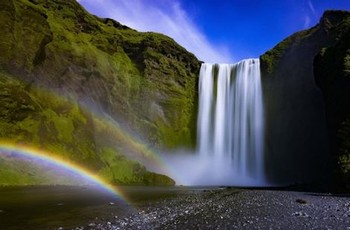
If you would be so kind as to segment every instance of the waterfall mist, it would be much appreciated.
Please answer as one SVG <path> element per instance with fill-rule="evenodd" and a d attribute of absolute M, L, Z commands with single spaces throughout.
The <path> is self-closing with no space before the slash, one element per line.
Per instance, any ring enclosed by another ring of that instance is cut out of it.
<path fill-rule="evenodd" d="M 264 173 L 264 118 L 259 59 L 247 59 L 235 64 L 212 64 L 204 63 L 201 68 L 199 79 L 199 103 L 197 139 L 197 150 L 195 154 L 177 154 L 166 156 L 166 160 L 170 162 L 174 169 L 173 178 L 179 182 L 188 185 L 227 185 L 250 186 L 260 186 L 266 184 Z"/>

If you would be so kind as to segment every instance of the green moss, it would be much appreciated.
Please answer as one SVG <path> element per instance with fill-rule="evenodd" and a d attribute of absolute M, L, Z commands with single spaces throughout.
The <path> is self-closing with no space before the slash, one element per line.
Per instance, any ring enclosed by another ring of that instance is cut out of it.
<path fill-rule="evenodd" d="M 60 116 L 50 109 L 49 109 L 42 111 L 42 112 L 44 116 L 44 119 L 50 121 L 49 125 L 52 125 L 53 132 L 51 133 L 55 133 L 57 139 L 63 142 L 66 142 L 67 144 L 72 142 L 73 121 L 69 118 L 65 118 L 64 116 Z"/>
<path fill-rule="evenodd" d="M 285 39 L 270 50 L 268 51 L 260 57 L 262 71 L 263 71 L 269 74 L 273 73 L 277 67 L 280 60 L 287 51 L 293 47 L 291 46 L 297 46 L 302 40 L 307 39 L 309 35 L 313 33 L 316 29 L 316 27 L 311 28 L 311 29 L 298 32 L 289 37 Z"/>
<path fill-rule="evenodd" d="M 174 149 L 178 147 L 179 143 L 180 143 L 184 146 L 189 146 L 192 144 L 187 142 L 191 139 L 191 133 L 189 129 L 187 128 L 183 128 L 180 130 L 176 130 L 169 126 L 165 126 L 162 122 L 160 122 L 157 127 L 162 135 L 159 138 L 164 144 L 167 148 Z"/>
<path fill-rule="evenodd" d="M 39 88 L 29 87 L 5 73 L 0 73 L 0 85 L 5 89 L 0 98 L 0 106 L 16 109 L 19 104 L 23 107 L 21 119 L 13 119 L 13 112 L 2 113 L 0 121 L 0 139 L 12 142 L 25 144 L 39 148 L 59 157 L 83 166 L 98 174 L 103 178 L 111 182 L 121 184 L 153 184 L 149 181 L 158 180 L 158 176 L 152 175 L 152 179 L 148 178 L 147 170 L 137 162 L 129 159 L 120 153 L 119 148 L 124 151 L 137 153 L 141 157 L 150 157 L 151 154 L 145 146 L 135 140 L 116 126 L 83 110 L 77 103 L 70 98 L 59 97 L 54 94 Z M 2 176 L 0 184 L 45 184 L 50 183 L 50 179 L 57 177 L 49 173 L 44 173 L 31 164 L 26 167 L 20 167 L 20 163 L 13 160 L 2 164 L 0 172 Z M 66 183 L 63 177 L 59 181 Z"/>
<path fill-rule="evenodd" d="M 174 185 L 175 182 L 168 177 L 153 173 L 148 172 L 145 168 L 136 162 L 131 160 L 129 160 L 114 150 L 109 148 L 105 148 L 101 150 L 100 155 L 107 167 L 103 167 L 97 174 L 111 183 L 124 184 L 135 184 L 158 185 Z"/>
<path fill-rule="evenodd" d="M 69 2 L 58 0 L 29 2 L 25 0 L 12 2 L 9 7 L 14 10 L 9 14 L 4 12 L 3 20 L 13 32 L 12 34 L 16 39 L 11 38 L 7 39 L 3 47 L 4 52 L 11 47 L 17 47 L 13 50 L 14 58 L 10 52 L 0 64 L 5 66 L 14 59 L 18 69 L 24 69 L 38 80 L 46 83 L 53 87 L 68 87 L 75 91 L 81 87 L 87 91 L 94 100 L 99 102 L 123 120 L 128 120 L 131 128 L 147 137 L 150 129 L 157 132 L 156 146 L 168 146 L 160 137 L 167 134 L 160 130 L 154 130 L 152 124 L 159 121 L 157 116 L 151 116 L 149 109 L 151 101 L 165 100 L 158 104 L 167 105 L 171 108 L 172 100 L 177 98 L 187 102 L 182 104 L 182 110 L 171 109 L 175 115 L 166 117 L 162 126 L 171 128 L 174 124 L 182 128 L 173 127 L 177 130 L 185 129 L 191 132 L 191 138 L 177 144 L 194 146 L 193 137 L 196 131 L 193 127 L 193 115 L 196 111 L 194 105 L 197 74 L 199 70 L 199 63 L 196 58 L 174 42 L 171 38 L 155 33 L 140 33 L 121 25 L 110 19 L 101 19 L 89 14 L 75 2 Z M 60 137 L 69 139 L 68 134 L 60 130 Z M 13 20 L 13 16 L 21 17 L 20 21 Z M 191 123 L 187 117 L 191 117 Z"/>
<path fill-rule="evenodd" d="M 37 177 L 33 177 L 28 171 L 26 173 L 20 172 L 13 167 L 9 167 L 5 165 L 1 164 L 0 175 L 0 183 L 3 187 L 3 185 L 9 186 L 7 185 L 25 185 L 36 184 L 40 184 L 41 180 Z"/>
<path fill-rule="evenodd" d="M 334 182 L 338 189 L 343 190 L 345 189 L 350 190 L 350 140 L 350 110 L 349 101 L 350 65 L 350 58 L 349 54 L 350 50 L 349 42 L 350 36 L 350 13 L 340 11 L 334 12 L 330 11 L 325 13 L 324 22 L 326 26 L 326 30 L 330 32 L 330 36 L 336 41 L 330 46 L 322 49 L 316 57 L 314 61 L 314 73 L 316 82 L 322 91 L 325 101 L 331 148 L 332 159 L 335 182 Z"/>
<path fill-rule="evenodd" d="M 347 52 L 347 54 L 344 59 L 344 71 L 345 75 L 349 77 L 350 75 L 350 48 Z"/>
<path fill-rule="evenodd" d="M 176 146 L 193 147 L 195 143 L 196 123 L 197 77 L 200 64 L 196 57 L 174 42 L 171 38 L 155 33 L 140 33 L 124 26 L 110 19 L 101 19 L 86 12 L 76 1 L 56 0 L 10 0 L 0 4 L 0 29 L 3 35 L 0 39 L 0 109 L 0 138 L 29 144 L 82 164 L 93 171 L 98 172 L 118 183 L 152 183 L 152 181 L 166 181 L 167 179 L 156 174 L 149 173 L 139 164 L 119 157 L 123 153 L 151 156 L 149 149 L 124 132 L 92 114 L 83 110 L 79 104 L 83 101 L 94 102 L 94 107 L 106 112 L 121 123 L 126 129 L 138 134 L 154 147 L 165 148 L 172 148 Z M 107 160 L 100 156 L 105 150 L 118 156 Z M 115 159 L 118 164 L 107 166 Z M 57 94 L 63 95 L 58 99 Z M 153 110 L 153 104 L 157 109 Z"/>
<path fill-rule="evenodd" d="M 338 161 L 339 169 L 344 181 L 349 181 L 350 177 L 350 119 L 345 120 L 347 121 L 342 122 L 339 130 L 338 131 L 338 137 L 340 141 L 339 146 Z"/>
<path fill-rule="evenodd" d="M 350 173 L 350 153 L 348 152 L 343 153 L 339 158 L 338 164 L 340 165 L 340 169 L 342 173 L 342 174 L 347 175 L 349 175 Z"/>

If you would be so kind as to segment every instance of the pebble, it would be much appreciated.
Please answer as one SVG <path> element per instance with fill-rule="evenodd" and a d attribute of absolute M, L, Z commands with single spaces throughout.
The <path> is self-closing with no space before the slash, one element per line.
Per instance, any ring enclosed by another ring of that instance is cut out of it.
<path fill-rule="evenodd" d="M 306 200 L 300 199 L 296 199 L 296 202 L 301 204 L 305 204 L 308 202 Z"/>
<path fill-rule="evenodd" d="M 309 215 L 304 212 L 298 211 L 300 212 L 296 212 L 291 215 L 295 216 L 304 217 L 309 217 Z"/>
<path fill-rule="evenodd" d="M 189 192 L 175 197 L 149 203 L 138 208 L 131 214 L 124 217 L 112 216 L 114 222 L 100 220 L 98 225 L 90 227 L 99 230 L 124 229 L 226 229 L 317 229 L 326 227 L 332 229 L 349 229 L 350 225 L 350 221 L 348 217 L 350 201 L 348 197 L 338 197 L 315 195 L 315 196 L 297 192 L 258 190 L 230 189 L 208 190 L 194 193 Z"/>

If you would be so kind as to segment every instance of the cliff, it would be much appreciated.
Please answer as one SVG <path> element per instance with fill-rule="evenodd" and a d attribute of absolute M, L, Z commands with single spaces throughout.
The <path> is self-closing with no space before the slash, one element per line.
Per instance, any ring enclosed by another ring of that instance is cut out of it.
<path fill-rule="evenodd" d="M 321 88 L 326 108 L 326 114 L 332 160 L 334 177 L 333 181 L 336 187 L 344 188 L 350 191 L 350 12 L 339 12 L 335 15 L 334 12 L 326 12 L 323 21 L 329 30 L 336 30 L 336 42 L 331 46 L 322 48 L 314 60 L 314 73 L 317 85 Z"/>
<path fill-rule="evenodd" d="M 194 148 L 196 137 L 197 96 L 197 82 L 200 63 L 194 55 L 188 52 L 168 37 L 155 33 L 140 33 L 111 19 L 99 18 L 88 13 L 74 0 L 0 0 L 0 82 L 0 141 L 31 145 L 85 166 L 111 182 L 122 184 L 174 184 L 170 178 L 147 171 L 143 164 L 157 161 L 149 148 L 170 149 L 177 147 Z M 349 99 L 350 47 L 350 13 L 345 11 L 326 11 L 318 24 L 310 29 L 293 34 L 260 57 L 266 115 L 266 167 L 269 180 L 274 183 L 306 183 L 321 187 L 345 188 L 349 186 L 350 162 L 350 103 Z M 6 157 L 0 163 L 0 183 L 5 184 L 12 180 L 21 185 L 24 177 L 30 183 L 47 183 L 46 176 L 34 180 L 31 174 L 38 174 L 36 169 L 11 171 L 21 166 Z"/>
<path fill-rule="evenodd" d="M 111 19 L 101 19 L 89 14 L 75 1 L 56 0 L 48 1 L 30 0 L 2 1 L 1 25 L 6 35 L 1 38 L 0 49 L 2 53 L 0 63 L 2 69 L 27 82 L 45 86 L 56 92 L 73 96 L 83 103 L 94 106 L 116 117 L 128 127 L 133 127 L 158 147 L 191 146 L 195 137 L 194 129 L 195 125 L 194 109 L 196 104 L 196 82 L 200 64 L 196 57 L 174 42 L 171 38 L 155 33 L 141 33 L 126 27 Z"/>
<path fill-rule="evenodd" d="M 319 187 L 335 187 L 333 173 L 342 171 L 342 177 L 338 174 L 335 178 L 348 177 L 349 173 L 349 153 L 347 121 L 349 117 L 348 108 L 350 107 L 348 91 L 349 87 L 346 79 L 347 69 L 347 52 L 349 45 L 350 13 L 345 11 L 326 11 L 317 26 L 310 29 L 296 33 L 286 39 L 260 57 L 264 90 L 267 123 L 266 136 L 267 145 L 266 150 L 268 162 L 267 168 L 270 180 L 278 182 L 287 181 L 294 183 L 312 183 Z M 340 187 L 344 186 L 350 181 L 341 180 Z"/>
<path fill-rule="evenodd" d="M 0 138 L 17 142 L 31 144 L 58 154 L 62 154 L 69 159 L 83 164 L 92 170 L 98 171 L 116 183 L 147 183 L 146 168 L 126 158 L 135 155 L 147 155 L 147 150 L 136 150 L 130 147 L 130 142 L 120 130 L 126 130 L 156 148 L 170 148 L 181 146 L 190 148 L 194 147 L 196 128 L 196 94 L 197 76 L 200 64 L 194 55 L 188 52 L 168 37 L 154 33 L 141 33 L 122 25 L 111 19 L 102 19 L 88 13 L 74 0 L 0 0 L 0 29 L 2 33 L 0 40 L 0 76 L 2 87 L 0 101 L 1 110 L 0 117 Z M 111 131 L 109 124 L 96 117 L 105 114 L 118 123 L 119 128 Z M 119 174 L 128 176 L 113 178 Z M 165 179 L 166 183 L 174 182 Z"/>

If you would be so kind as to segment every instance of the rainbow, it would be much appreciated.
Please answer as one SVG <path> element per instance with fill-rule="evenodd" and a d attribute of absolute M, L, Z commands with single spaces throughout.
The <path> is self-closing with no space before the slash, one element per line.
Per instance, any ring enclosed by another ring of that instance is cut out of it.
<path fill-rule="evenodd" d="M 95 112 L 90 110 L 85 106 L 80 105 L 87 111 L 94 115 L 93 117 L 95 118 L 94 122 L 101 122 L 105 124 L 111 131 L 109 134 L 117 139 L 122 140 L 128 147 L 128 148 L 134 152 L 133 159 L 137 161 L 141 164 L 145 166 L 149 169 L 150 166 L 151 170 L 166 174 L 169 173 L 169 169 L 167 165 L 159 156 L 156 152 L 149 147 L 146 143 L 130 134 L 130 133 L 121 128 L 117 121 L 113 119 L 113 118 L 106 114 L 99 114 Z"/>
<path fill-rule="evenodd" d="M 41 150 L 25 145 L 21 145 L 10 143 L 0 142 L 0 154 L 7 153 L 13 153 L 24 156 L 44 161 L 69 171 L 80 176 L 90 183 L 89 185 L 97 186 L 101 188 L 111 194 L 119 197 L 119 198 L 127 203 L 127 199 L 120 189 L 116 186 L 110 184 L 104 181 L 100 178 L 91 172 L 78 165 L 58 157 L 48 152 Z"/>

